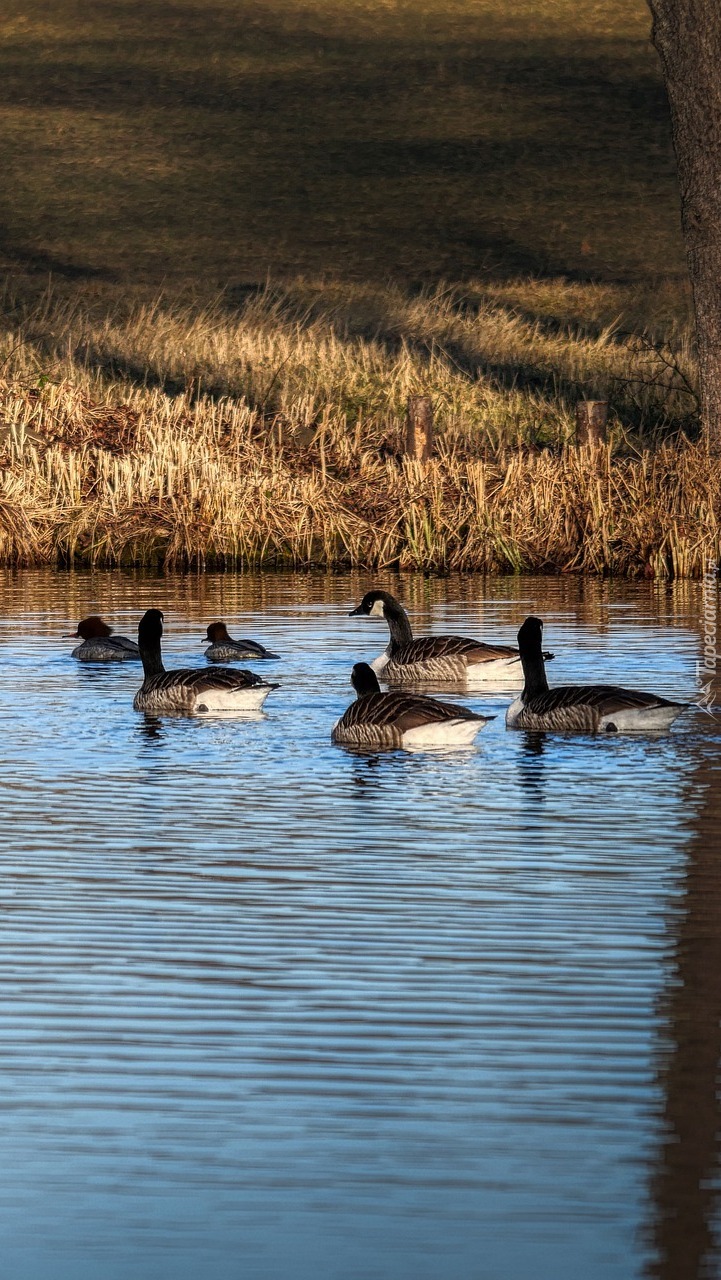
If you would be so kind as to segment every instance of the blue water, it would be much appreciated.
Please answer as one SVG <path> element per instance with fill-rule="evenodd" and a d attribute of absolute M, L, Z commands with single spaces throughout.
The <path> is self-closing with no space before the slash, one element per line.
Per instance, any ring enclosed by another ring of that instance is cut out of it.
<path fill-rule="evenodd" d="M 609 680 L 694 700 L 702 644 L 701 587 L 525 579 L 499 580 L 281 575 L 174 577 L 28 572 L 0 577 L 0 929 L 0 1255 L 7 1280 L 327 1280 L 627 1280 L 653 1274 L 675 1279 L 660 1222 L 691 1232 L 673 1206 L 676 1193 L 715 1239 L 716 1205 L 702 1190 L 714 1177 L 715 1146 L 668 1130 L 705 1096 L 713 1128 L 714 1066 L 694 1068 L 676 1106 L 678 1029 L 687 1013 L 713 1038 L 715 1005 L 678 1003 L 680 941 L 694 931 L 689 874 L 708 853 L 721 725 L 695 708 L 664 737 L 533 737 L 504 730 L 505 692 L 461 699 L 498 716 L 470 751 L 357 755 L 330 745 L 330 727 L 351 699 L 349 667 L 385 647 L 384 626 L 346 616 L 370 585 L 382 585 L 404 598 L 418 633 L 449 630 L 509 641 L 528 611 L 545 618 L 553 681 Z M 201 664 L 206 623 L 218 618 L 283 655 L 258 669 L 282 683 L 256 720 L 147 720 L 131 710 L 139 667 L 85 667 L 73 661 L 63 635 L 85 613 L 102 612 L 126 635 L 151 604 L 166 611 L 166 665 Z M 702 1167 L 677 1194 L 663 1164 L 679 1143 Z M 715 879 L 701 900 L 715 909 Z"/>

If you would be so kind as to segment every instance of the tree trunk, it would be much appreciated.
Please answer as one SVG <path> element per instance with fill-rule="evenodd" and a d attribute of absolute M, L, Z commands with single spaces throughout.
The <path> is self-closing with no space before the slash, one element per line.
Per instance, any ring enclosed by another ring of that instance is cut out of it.
<path fill-rule="evenodd" d="M 699 364 L 699 378 L 702 424 L 712 446 L 721 449 L 721 0 L 647 0 L 653 16 L 652 39 L 661 59 L 670 106 L 673 138 L 679 178 L 682 222 L 695 310 Z"/>

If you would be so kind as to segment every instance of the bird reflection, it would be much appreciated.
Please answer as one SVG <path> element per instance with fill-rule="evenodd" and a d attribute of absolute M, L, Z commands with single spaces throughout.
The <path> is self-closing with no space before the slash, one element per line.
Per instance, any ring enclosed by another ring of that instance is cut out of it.
<path fill-rule="evenodd" d="M 523 748 L 525 756 L 536 757 L 542 756 L 544 752 L 546 743 L 546 734 L 537 732 L 525 732 L 523 735 Z"/>
<path fill-rule="evenodd" d="M 534 732 L 524 732 L 519 734 L 521 749 L 519 756 L 518 769 L 520 784 L 530 802 L 534 813 L 539 802 L 544 802 L 546 797 L 545 778 L 545 771 L 542 758 L 547 745 L 545 734 Z"/>
<path fill-rule="evenodd" d="M 721 1049 L 721 768 L 706 758 L 696 775 L 704 795 L 688 857 L 684 902 L 678 919 L 674 969 L 664 1000 L 665 1037 L 658 1078 L 663 1094 L 662 1114 L 663 1131 L 651 1177 L 653 1258 L 646 1273 L 660 1280 L 708 1280 L 721 1274 L 718 1241 L 714 1226 L 718 1205 L 719 1134 L 721 1119 L 718 1082 Z"/>
<path fill-rule="evenodd" d="M 361 790 L 376 790 L 377 780 L 372 771 L 377 770 L 381 763 L 381 757 L 377 754 L 362 756 L 357 752 L 353 753 L 360 757 L 357 761 L 357 765 L 353 767 L 352 778 L 353 785 Z"/>
<path fill-rule="evenodd" d="M 141 737 L 150 740 L 161 739 L 164 735 L 164 729 L 162 719 L 156 716 L 145 714 L 140 719 L 137 726 L 137 730 Z"/>
<path fill-rule="evenodd" d="M 264 712 L 257 710 L 237 711 L 214 711 L 208 715 L 197 715 L 191 716 L 181 713 L 165 712 L 162 718 L 146 712 L 138 723 L 138 731 L 142 737 L 149 739 L 159 739 L 164 737 L 168 729 L 164 722 L 180 722 L 184 725 L 191 724 L 217 724 L 221 722 L 230 722 L 242 724 L 261 722 L 267 718 Z"/>

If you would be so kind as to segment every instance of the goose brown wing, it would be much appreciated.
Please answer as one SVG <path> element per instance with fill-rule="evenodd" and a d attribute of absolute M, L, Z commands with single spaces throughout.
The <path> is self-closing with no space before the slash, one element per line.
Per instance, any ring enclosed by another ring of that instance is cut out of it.
<path fill-rule="evenodd" d="M 162 691 L 168 689 L 187 688 L 198 693 L 210 689 L 221 689 L 230 690 L 247 688 L 267 684 L 262 678 L 254 673 L 243 669 L 233 670 L 223 667 L 217 667 L 206 670 L 190 669 L 181 669 L 169 671 L 153 676 L 145 684 L 146 690 Z"/>
<path fill-rule="evenodd" d="M 344 728 L 365 725 L 380 727 L 392 726 L 402 733 L 427 724 L 462 719 L 485 719 L 468 708 L 419 695 L 389 692 L 368 694 L 357 699 L 346 711 L 340 722 Z"/>
<path fill-rule="evenodd" d="M 671 705 L 667 700 L 653 694 L 642 691 L 629 690 L 618 686 L 602 685 L 570 685 L 557 687 L 531 696 L 528 700 L 524 700 L 524 705 L 536 714 L 542 715 L 558 710 L 577 707 L 589 707 L 604 715 L 616 713 L 621 711 Z"/>
<path fill-rule="evenodd" d="M 518 658 L 518 650 L 510 646 L 485 644 L 473 639 L 456 636 L 420 637 L 394 650 L 392 656 L 394 663 L 405 664 L 418 663 L 436 659 L 460 657 L 472 664 L 507 658 Z"/>

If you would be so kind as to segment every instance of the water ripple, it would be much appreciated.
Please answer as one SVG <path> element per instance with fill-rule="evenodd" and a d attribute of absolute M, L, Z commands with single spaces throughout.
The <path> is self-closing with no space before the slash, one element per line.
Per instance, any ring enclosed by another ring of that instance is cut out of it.
<path fill-rule="evenodd" d="M 679 1280 L 664 1231 L 678 1197 L 663 1125 L 683 1129 L 673 1071 L 685 1015 L 675 995 L 693 913 L 688 878 L 698 861 L 719 735 L 714 719 L 693 711 L 669 736 L 640 739 L 541 738 L 505 732 L 503 690 L 476 700 L 496 717 L 470 752 L 358 755 L 331 746 L 329 729 L 350 699 L 349 669 L 385 644 L 383 630 L 346 616 L 370 583 L 330 576 L 155 578 L 141 574 L 9 573 L 0 578 L 1 711 L 0 1043 L 4 1159 L 0 1167 L 0 1248 L 11 1280 L 198 1280 L 264 1279 L 487 1280 L 619 1280 L 649 1274 Z M 693 699 L 700 647 L 700 588 L 565 581 L 389 578 L 380 583 L 406 598 L 420 633 L 433 628 L 508 640 L 530 610 L 545 617 L 556 682 L 602 678 Z M 60 634 L 83 614 L 102 611 L 126 634 L 150 604 L 166 610 L 167 661 L 202 665 L 203 628 L 217 616 L 283 654 L 272 673 L 283 685 L 253 720 L 147 720 L 131 711 L 138 667 L 94 670 L 74 663 Z M 695 1197 L 690 1208 L 708 1225 L 715 1210 Z M 704 1082 L 690 1076 L 684 1098 L 702 1098 Z"/>

